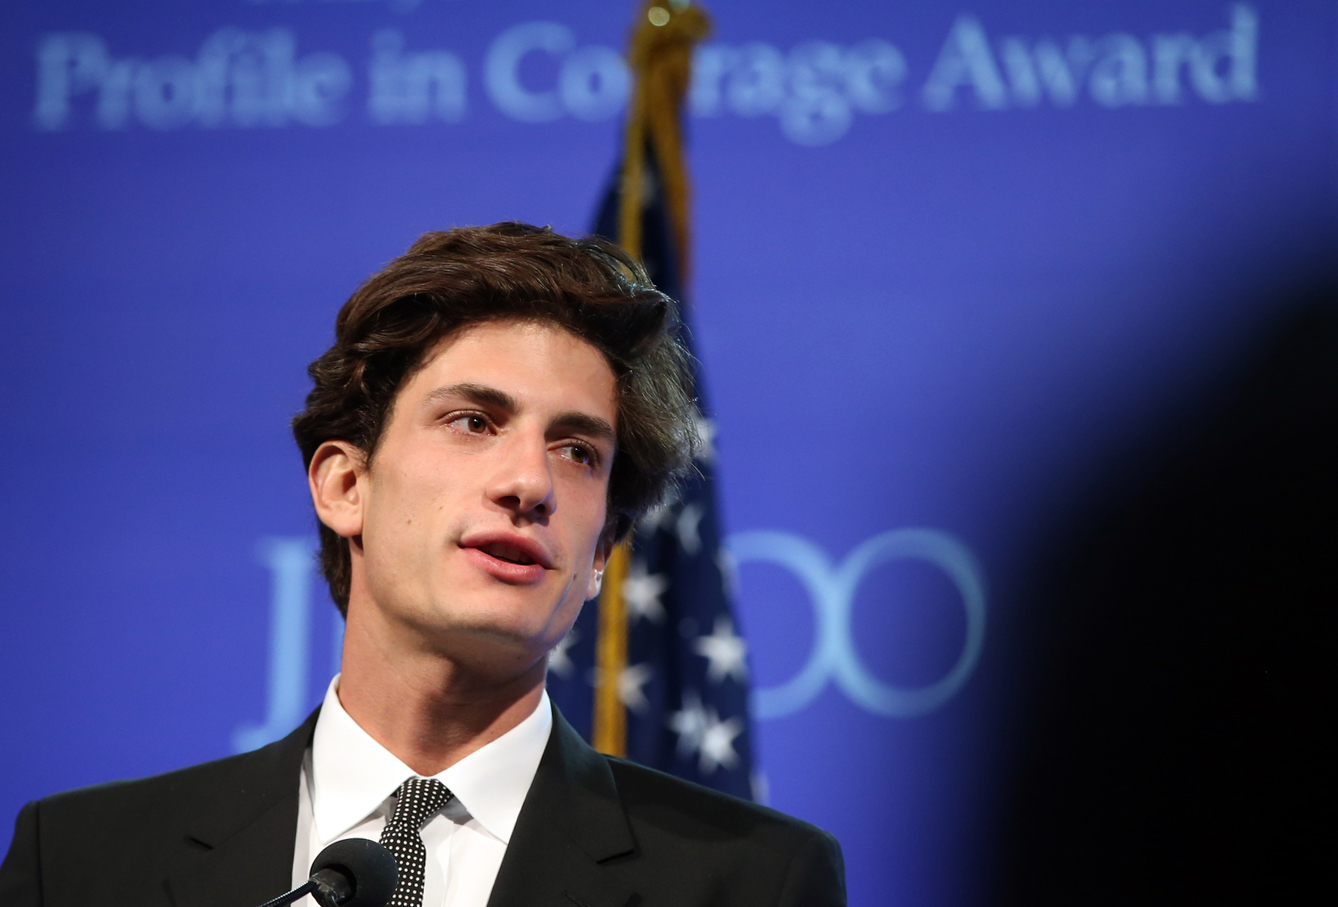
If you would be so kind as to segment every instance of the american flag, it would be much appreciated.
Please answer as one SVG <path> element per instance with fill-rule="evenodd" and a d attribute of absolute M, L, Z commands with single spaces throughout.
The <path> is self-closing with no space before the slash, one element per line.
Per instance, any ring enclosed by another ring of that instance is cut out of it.
<path fill-rule="evenodd" d="M 748 667 L 746 647 L 731 605 L 731 571 L 722 542 L 714 482 L 715 427 L 706 406 L 701 373 L 697 369 L 698 433 L 702 441 L 694 473 L 681 485 L 676 496 L 645 518 L 634 531 L 627 574 L 622 587 L 627 619 L 627 659 L 617 683 L 618 696 L 626 710 L 626 757 L 635 761 L 737 796 L 755 797 L 748 706 Z M 589 740 L 592 731 L 598 611 L 591 601 L 567 638 L 550 656 L 548 690 L 564 714 Z M 678 301 L 683 299 L 680 271 L 653 154 L 648 151 L 642 194 L 642 261 L 656 286 Z M 593 233 L 616 239 L 621 168 L 617 169 L 603 200 Z"/>

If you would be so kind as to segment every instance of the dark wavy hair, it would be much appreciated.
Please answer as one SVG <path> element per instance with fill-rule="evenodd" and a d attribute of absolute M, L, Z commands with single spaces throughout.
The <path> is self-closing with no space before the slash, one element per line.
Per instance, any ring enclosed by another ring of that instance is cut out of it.
<path fill-rule="evenodd" d="M 658 503 L 690 465 L 695 443 L 693 390 L 689 355 L 681 339 L 682 326 L 674 301 L 654 287 L 641 267 L 619 248 L 599 238 L 574 239 L 526 223 L 499 224 L 423 234 L 408 251 L 365 282 L 342 307 L 336 321 L 335 344 L 307 369 L 315 385 L 291 427 L 307 468 L 320 444 L 337 439 L 356 445 L 371 463 L 398 391 L 442 339 L 470 325 L 501 319 L 557 324 L 601 351 L 615 375 L 618 409 L 616 451 L 609 482 L 607 531 L 622 539 L 640 516 Z M 351 576 L 349 542 L 321 524 L 321 567 L 336 605 L 346 616 Z"/>

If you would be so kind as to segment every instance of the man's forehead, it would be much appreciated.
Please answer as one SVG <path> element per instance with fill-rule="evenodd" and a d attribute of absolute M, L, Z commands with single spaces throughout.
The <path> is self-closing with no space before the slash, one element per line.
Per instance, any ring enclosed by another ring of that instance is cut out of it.
<path fill-rule="evenodd" d="M 593 410 L 592 414 L 612 421 L 617 409 L 617 380 L 604 354 L 588 341 L 560 325 L 545 321 L 493 320 L 466 325 L 435 343 L 411 380 L 426 402 L 461 396 L 516 411 L 538 406 L 550 410 Z"/>

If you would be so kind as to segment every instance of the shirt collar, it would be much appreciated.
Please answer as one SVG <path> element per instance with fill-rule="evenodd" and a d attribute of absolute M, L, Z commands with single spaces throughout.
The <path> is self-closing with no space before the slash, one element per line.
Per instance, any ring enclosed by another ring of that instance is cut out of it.
<path fill-rule="evenodd" d="M 329 685 L 315 728 L 312 746 L 312 809 L 318 838 L 323 842 L 331 841 L 374 814 L 413 771 L 363 730 L 344 710 L 337 694 L 339 675 Z M 461 806 L 491 835 L 507 844 L 551 733 L 552 712 L 545 690 L 535 710 L 515 727 L 435 776 L 453 793 Z"/>

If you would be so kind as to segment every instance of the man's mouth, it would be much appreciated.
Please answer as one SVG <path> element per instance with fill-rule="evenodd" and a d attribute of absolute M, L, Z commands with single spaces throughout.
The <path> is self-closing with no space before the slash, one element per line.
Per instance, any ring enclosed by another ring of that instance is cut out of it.
<path fill-rule="evenodd" d="M 510 563 L 522 565 L 531 565 L 537 563 L 534 559 L 516 547 L 501 543 L 493 543 L 480 546 L 480 550 L 495 558 Z"/>
<path fill-rule="evenodd" d="M 478 566 L 504 582 L 525 584 L 540 581 L 553 567 L 552 555 L 541 542 L 515 533 L 499 532 L 470 533 L 459 542 Z"/>

